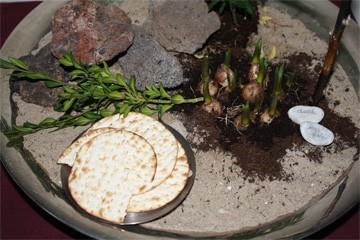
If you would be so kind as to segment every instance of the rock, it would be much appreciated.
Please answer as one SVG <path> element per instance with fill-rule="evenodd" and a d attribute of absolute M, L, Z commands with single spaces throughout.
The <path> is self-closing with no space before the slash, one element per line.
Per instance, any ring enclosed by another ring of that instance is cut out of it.
<path fill-rule="evenodd" d="M 334 139 L 334 135 L 330 130 L 323 126 L 317 123 L 309 122 L 304 121 L 300 125 L 300 130 L 301 134 L 306 141 L 314 145 L 319 146 L 326 146 L 332 143 Z"/>
<path fill-rule="evenodd" d="M 50 89 L 45 86 L 44 82 L 40 81 L 36 82 L 29 80 L 14 78 L 10 78 L 10 85 L 12 92 L 18 92 L 24 102 L 32 103 L 46 107 L 54 106 L 53 105 L 57 98 L 57 95 L 60 90 L 56 88 L 54 89 Z M 42 48 L 41 48 L 35 56 L 30 54 L 21 58 L 25 63 L 32 71 L 36 71 L 41 72 L 45 74 L 51 78 L 66 82 L 70 80 L 69 76 L 66 72 L 59 64 L 58 60 L 50 54 L 50 48 L 49 44 Z"/>
<path fill-rule="evenodd" d="M 299 106 L 295 106 L 290 109 L 289 108 L 288 114 L 289 118 L 295 123 L 300 124 L 305 121 L 311 122 L 318 123 L 322 120 L 324 116 L 324 112 L 321 108 L 313 106 L 309 106 L 297 105 Z"/>
<path fill-rule="evenodd" d="M 176 57 L 169 54 L 158 42 L 148 35 L 143 32 L 140 27 L 133 26 L 136 33 L 134 44 L 129 49 L 126 54 L 122 57 L 118 61 L 122 68 L 124 76 L 128 79 L 134 74 L 137 80 L 136 85 L 139 90 L 144 90 L 146 85 L 156 84 L 158 87 L 160 83 L 166 88 L 173 88 L 179 86 L 183 81 L 183 73 L 181 65 Z"/>
<path fill-rule="evenodd" d="M 124 0 L 120 1 L 114 1 L 114 3 L 118 5 L 131 19 L 133 24 L 140 26 L 142 26 L 148 15 L 149 9 L 149 4 L 150 0 Z"/>
<path fill-rule="evenodd" d="M 52 19 L 52 26 L 53 38 L 51 42 L 51 51 L 54 56 L 61 57 L 64 51 L 71 51 L 77 60 L 84 64 L 95 64 L 113 59 L 114 57 L 128 49 L 133 42 L 134 34 L 131 28 L 131 20 L 124 11 L 114 4 L 105 5 L 96 3 L 88 0 L 73 0 L 68 3 L 57 10 Z"/>
<path fill-rule="evenodd" d="M 148 34 L 150 34 L 165 48 L 169 51 L 174 51 L 192 54 L 198 49 L 202 48 L 208 37 L 220 28 L 221 24 L 219 18 L 215 12 L 208 12 L 208 6 L 205 1 L 201 0 L 153 0 L 150 5 L 150 11 L 148 19 L 144 22 L 143 26 Z"/>

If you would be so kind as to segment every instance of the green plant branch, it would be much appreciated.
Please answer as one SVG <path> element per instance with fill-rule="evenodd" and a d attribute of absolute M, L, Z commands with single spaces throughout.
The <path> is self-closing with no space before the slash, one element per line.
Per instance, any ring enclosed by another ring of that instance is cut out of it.
<path fill-rule="evenodd" d="M 0 59 L 0 68 L 7 69 L 14 71 L 10 75 L 14 77 L 31 79 L 31 81 L 43 81 L 48 88 L 62 88 L 54 105 L 54 110 L 64 113 L 59 119 L 47 118 L 37 124 L 26 122 L 21 126 L 13 125 L 10 127 L 2 117 L 1 122 L 1 130 L 9 139 L 8 146 L 13 146 L 22 141 L 24 136 L 42 130 L 52 128 L 59 129 L 71 126 L 82 126 L 90 124 L 104 117 L 119 113 L 125 115 L 132 111 L 137 111 L 147 115 L 152 115 L 157 111 L 160 117 L 172 107 L 177 104 L 195 103 L 204 101 L 204 97 L 198 97 L 190 99 L 186 99 L 179 94 L 172 96 L 164 89 L 162 85 L 158 87 L 154 85 L 150 86 L 146 86 L 146 90 L 141 91 L 136 88 L 136 79 L 133 75 L 127 82 L 122 75 L 118 74 L 115 77 L 110 71 L 107 64 L 88 66 L 82 65 L 76 61 L 71 53 L 64 53 L 59 62 L 70 70 L 69 74 L 72 78 L 72 82 L 66 83 L 53 79 L 42 73 L 33 71 L 20 60 L 12 57 L 8 57 L 8 61 Z M 157 105 L 157 108 L 152 108 L 147 105 L 153 105 Z M 109 109 L 112 104 L 115 108 Z"/>

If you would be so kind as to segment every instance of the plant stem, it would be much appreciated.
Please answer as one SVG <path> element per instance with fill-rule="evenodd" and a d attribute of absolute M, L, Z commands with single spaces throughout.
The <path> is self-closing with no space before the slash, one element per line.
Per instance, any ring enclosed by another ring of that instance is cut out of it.
<path fill-rule="evenodd" d="M 154 99 L 150 100 L 147 100 L 148 103 L 159 104 L 170 104 L 173 102 L 170 100 Z M 204 97 L 197 97 L 199 98 L 185 99 L 184 100 L 182 103 L 195 103 L 204 101 Z"/>
<path fill-rule="evenodd" d="M 203 81 L 203 93 L 204 99 L 206 104 L 208 104 L 212 102 L 212 98 L 210 94 L 209 87 L 209 69 L 208 56 L 206 55 L 203 60 L 201 67 L 201 81 Z"/>
<path fill-rule="evenodd" d="M 273 94 L 272 92 L 273 97 L 268 111 L 270 117 L 273 118 L 275 117 L 276 113 L 276 108 L 278 100 L 278 98 L 281 93 L 282 81 L 284 69 L 284 65 L 282 64 L 281 66 L 276 68 L 275 71 L 275 76 Z"/>
<path fill-rule="evenodd" d="M 228 68 L 230 67 L 231 57 L 231 53 L 229 49 L 227 51 L 226 49 L 225 56 L 224 66 Z"/>
<path fill-rule="evenodd" d="M 244 127 L 245 126 L 249 125 L 250 121 L 250 106 L 249 102 L 245 102 L 247 103 L 242 105 L 242 110 L 241 123 Z"/>
<path fill-rule="evenodd" d="M 323 67 L 321 72 L 313 95 L 311 101 L 310 99 L 310 104 L 316 106 L 318 105 L 323 96 L 323 92 L 327 85 L 330 79 L 333 69 L 337 53 L 339 48 L 342 35 L 347 24 L 350 16 L 351 4 L 352 0 L 346 0 L 342 1 L 338 15 L 334 30 L 331 34 L 329 40 L 329 45 L 327 53 L 324 62 Z"/>
<path fill-rule="evenodd" d="M 262 47 L 262 38 L 260 38 L 257 43 L 255 47 L 255 49 L 252 60 L 252 63 L 257 64 L 261 63 L 260 62 L 261 53 Z"/>

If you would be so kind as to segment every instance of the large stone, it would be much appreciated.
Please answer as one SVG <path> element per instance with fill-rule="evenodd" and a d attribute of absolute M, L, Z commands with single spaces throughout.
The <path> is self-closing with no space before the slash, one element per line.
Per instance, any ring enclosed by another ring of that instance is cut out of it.
<path fill-rule="evenodd" d="M 216 13 L 208 11 L 208 6 L 204 0 L 153 0 L 150 5 L 150 12 L 148 17 L 143 26 L 147 33 L 151 34 L 165 48 L 170 51 L 182 52 L 192 54 L 201 48 L 211 34 L 220 29 L 221 23 Z"/>
<path fill-rule="evenodd" d="M 183 81 L 183 73 L 182 68 L 177 58 L 168 53 L 158 42 L 148 35 L 143 32 L 140 27 L 133 26 L 136 33 L 136 36 L 133 44 L 124 56 L 120 58 L 118 62 L 122 66 L 124 76 L 128 79 L 134 74 L 137 80 L 136 86 L 143 91 L 146 85 L 154 84 L 158 86 L 161 84 L 166 88 L 173 88 L 179 86 Z"/>
<path fill-rule="evenodd" d="M 114 4 L 103 5 L 89 0 L 73 0 L 68 3 L 57 10 L 52 19 L 52 26 L 53 38 L 51 44 L 51 51 L 54 56 L 61 57 L 64 51 L 71 51 L 77 60 L 85 64 L 95 64 L 112 59 L 119 54 L 125 51 L 133 43 L 134 34 L 131 28 L 131 20 L 124 11 Z"/>

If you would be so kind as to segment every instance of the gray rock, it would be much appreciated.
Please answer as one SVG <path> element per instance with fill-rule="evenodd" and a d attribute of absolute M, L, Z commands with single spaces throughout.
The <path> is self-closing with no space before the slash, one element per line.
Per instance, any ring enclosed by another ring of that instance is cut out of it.
<path fill-rule="evenodd" d="M 183 73 L 182 68 L 177 58 L 169 54 L 158 42 L 148 35 L 143 32 L 140 27 L 133 26 L 136 36 L 133 45 L 128 50 L 126 54 L 117 61 L 121 66 L 123 70 L 123 74 L 128 80 L 134 74 L 137 80 L 136 85 L 140 90 L 144 90 L 146 85 L 156 84 L 158 87 L 160 83 L 166 88 L 173 88 L 179 86 L 183 81 Z"/>
<path fill-rule="evenodd" d="M 76 60 L 80 61 L 85 64 L 96 64 L 101 62 L 110 60 L 127 49 L 133 43 L 134 34 L 131 28 L 131 19 L 116 4 L 103 5 L 90 0 L 72 0 L 57 10 L 52 19 L 52 26 L 53 38 L 51 42 L 51 51 L 54 56 L 61 57 L 64 51 L 72 52 Z"/>
<path fill-rule="evenodd" d="M 314 145 L 319 146 L 326 146 L 332 143 L 334 139 L 334 135 L 330 130 L 323 126 L 317 123 L 309 122 L 302 122 L 300 125 L 300 130 L 301 134 L 306 141 Z"/>
<path fill-rule="evenodd" d="M 295 123 L 300 124 L 305 121 L 314 122 L 314 123 L 318 123 L 322 120 L 324 116 L 324 112 L 321 108 L 313 106 L 309 106 L 297 105 L 299 106 L 295 106 L 290 109 L 289 108 L 288 114 L 289 118 Z"/>
<path fill-rule="evenodd" d="M 163 47 L 170 51 L 182 52 L 192 54 L 202 47 L 210 35 L 220 29 L 221 23 L 218 16 L 215 12 L 208 12 L 208 6 L 204 0 L 153 0 L 150 5 L 150 12 L 148 17 L 143 26 L 147 33 L 151 34 Z"/>

